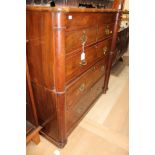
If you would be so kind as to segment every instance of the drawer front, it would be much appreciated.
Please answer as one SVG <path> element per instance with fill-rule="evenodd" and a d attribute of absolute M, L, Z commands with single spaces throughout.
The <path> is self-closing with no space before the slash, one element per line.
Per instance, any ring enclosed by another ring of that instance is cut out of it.
<path fill-rule="evenodd" d="M 84 96 L 80 98 L 78 102 L 71 107 L 71 108 L 66 111 L 66 128 L 68 133 L 74 128 L 85 113 L 86 113 L 93 103 L 93 102 L 102 92 L 102 90 L 104 78 L 103 76 L 98 82 L 94 84 Z"/>
<path fill-rule="evenodd" d="M 99 25 L 107 24 L 114 23 L 116 18 L 116 13 L 103 13 L 105 14 L 101 13 L 103 14 L 99 14 L 98 13 L 97 18 Z"/>
<path fill-rule="evenodd" d="M 67 109 L 68 109 L 75 104 L 77 104 L 77 103 L 80 99 L 81 98 L 86 94 L 91 87 L 100 77 L 104 75 L 105 71 L 105 63 L 104 59 L 102 60 L 97 63 L 92 67 L 83 75 L 77 80 L 68 86 L 66 93 L 66 103 Z M 104 81 L 101 82 L 104 83 Z"/>
<path fill-rule="evenodd" d="M 110 50 L 111 46 L 112 38 L 108 38 L 110 39 L 107 39 L 103 41 L 98 43 L 97 48 L 97 54 L 99 58 L 104 56 L 107 55 Z"/>
<path fill-rule="evenodd" d="M 84 45 L 89 45 L 94 43 L 96 42 L 97 34 L 97 27 L 90 27 L 86 29 L 75 30 L 77 31 L 66 32 L 65 42 L 66 46 L 66 54 L 67 54 L 75 50 L 82 48 L 82 44 L 83 38 L 86 39 L 86 44 Z"/>
<path fill-rule="evenodd" d="M 66 57 L 66 81 L 68 81 L 73 78 L 77 77 L 79 75 L 87 69 L 88 69 L 89 66 L 97 60 L 97 55 L 96 46 L 94 46 L 87 48 L 85 51 L 85 56 L 86 64 L 81 65 L 81 52 L 79 52 L 69 57 Z"/>
<path fill-rule="evenodd" d="M 97 40 L 101 40 L 107 37 L 108 37 L 112 36 L 113 32 L 114 24 L 106 24 L 102 25 L 99 25 L 97 36 Z"/>
<path fill-rule="evenodd" d="M 103 89 L 102 91 L 103 88 L 103 84 L 104 78 L 103 76 L 96 84 L 91 87 L 90 98 L 93 102 L 94 101 L 98 95 L 102 93 Z"/>
<path fill-rule="evenodd" d="M 82 65 L 80 64 L 81 60 L 81 52 L 75 54 L 69 57 L 66 57 L 66 82 L 67 82 L 72 79 L 76 77 L 82 73 L 86 70 L 88 69 L 88 67 L 97 61 L 98 61 L 98 59 L 104 58 L 105 60 L 105 57 L 110 49 L 111 42 L 111 38 L 109 39 L 107 39 L 99 43 L 94 46 L 92 46 L 88 48 L 86 48 L 85 53 L 86 64 Z"/>
<path fill-rule="evenodd" d="M 67 13 L 66 16 L 66 31 L 70 31 L 75 30 L 82 28 L 84 28 L 94 26 L 96 25 L 96 19 L 95 21 L 96 17 L 96 14 L 92 13 Z"/>
<path fill-rule="evenodd" d="M 66 16 L 66 31 L 70 31 L 82 28 L 94 26 L 98 24 L 100 25 L 114 23 L 116 18 L 116 13 L 67 13 Z"/>

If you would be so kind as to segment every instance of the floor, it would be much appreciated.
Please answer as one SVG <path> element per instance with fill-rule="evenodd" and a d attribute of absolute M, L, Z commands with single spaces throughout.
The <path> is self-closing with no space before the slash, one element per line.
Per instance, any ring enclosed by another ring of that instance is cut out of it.
<path fill-rule="evenodd" d="M 86 116 L 72 133 L 68 139 L 68 142 L 64 149 L 59 149 L 49 142 L 45 138 L 41 137 L 41 141 L 37 146 L 32 142 L 28 143 L 26 151 L 27 155 L 128 155 L 129 153 L 128 141 L 129 133 L 128 129 L 129 125 L 128 104 L 128 90 L 129 74 L 128 69 L 129 71 L 128 60 L 128 54 L 124 58 L 124 62 L 120 62 L 113 68 L 109 83 L 109 89 L 106 95 L 101 95 L 93 107 Z M 61 154 L 54 153 L 57 149 Z"/>

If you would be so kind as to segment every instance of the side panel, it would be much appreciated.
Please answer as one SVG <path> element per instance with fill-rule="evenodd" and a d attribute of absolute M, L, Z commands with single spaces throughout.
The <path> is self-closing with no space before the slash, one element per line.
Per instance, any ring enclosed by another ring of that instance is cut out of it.
<path fill-rule="evenodd" d="M 43 11 L 27 10 L 26 20 L 27 18 L 26 27 L 26 31 L 28 43 L 27 48 L 27 52 L 26 54 L 29 67 L 34 96 L 36 104 L 37 113 L 39 125 L 43 127 L 41 132 L 43 132 L 47 136 L 54 141 L 59 141 L 59 127 L 58 123 L 59 117 L 58 112 L 57 114 L 59 108 L 56 103 L 57 103 L 57 96 L 55 92 L 54 94 L 54 76 L 53 72 L 54 62 L 53 39 L 52 20 L 52 13 L 48 11 Z M 28 115 L 27 118 L 32 117 L 31 115 L 30 108 L 28 108 L 27 113 L 29 113 L 29 117 Z M 29 102 L 29 95 L 27 90 L 27 102 Z"/>
<path fill-rule="evenodd" d="M 31 80 L 35 83 L 43 86 L 49 89 L 52 89 L 53 85 L 53 74 L 52 69 L 53 63 L 52 50 L 51 46 L 52 46 L 51 38 L 52 32 L 51 26 L 52 27 L 51 17 L 51 13 L 47 11 L 27 11 L 26 14 L 26 38 L 28 41 L 28 45 L 27 58 L 30 72 L 31 78 Z"/>

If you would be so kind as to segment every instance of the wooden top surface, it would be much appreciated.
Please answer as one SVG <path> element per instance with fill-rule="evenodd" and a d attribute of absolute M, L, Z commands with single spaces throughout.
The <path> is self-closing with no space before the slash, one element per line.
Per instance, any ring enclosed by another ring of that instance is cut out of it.
<path fill-rule="evenodd" d="M 70 7 L 66 7 L 68 6 L 62 7 L 64 6 L 56 7 L 51 7 L 48 5 L 40 6 L 42 5 L 27 5 L 26 8 L 28 10 L 33 10 L 42 11 L 46 11 L 61 12 L 121 12 L 121 10 L 111 9 L 104 9 L 90 8 L 86 8 Z"/>

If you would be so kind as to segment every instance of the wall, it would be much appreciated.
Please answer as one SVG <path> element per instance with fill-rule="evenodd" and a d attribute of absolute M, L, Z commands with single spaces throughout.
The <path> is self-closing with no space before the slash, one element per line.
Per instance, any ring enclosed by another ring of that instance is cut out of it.
<path fill-rule="evenodd" d="M 129 0 L 125 0 L 124 9 L 125 10 L 129 10 Z"/>

